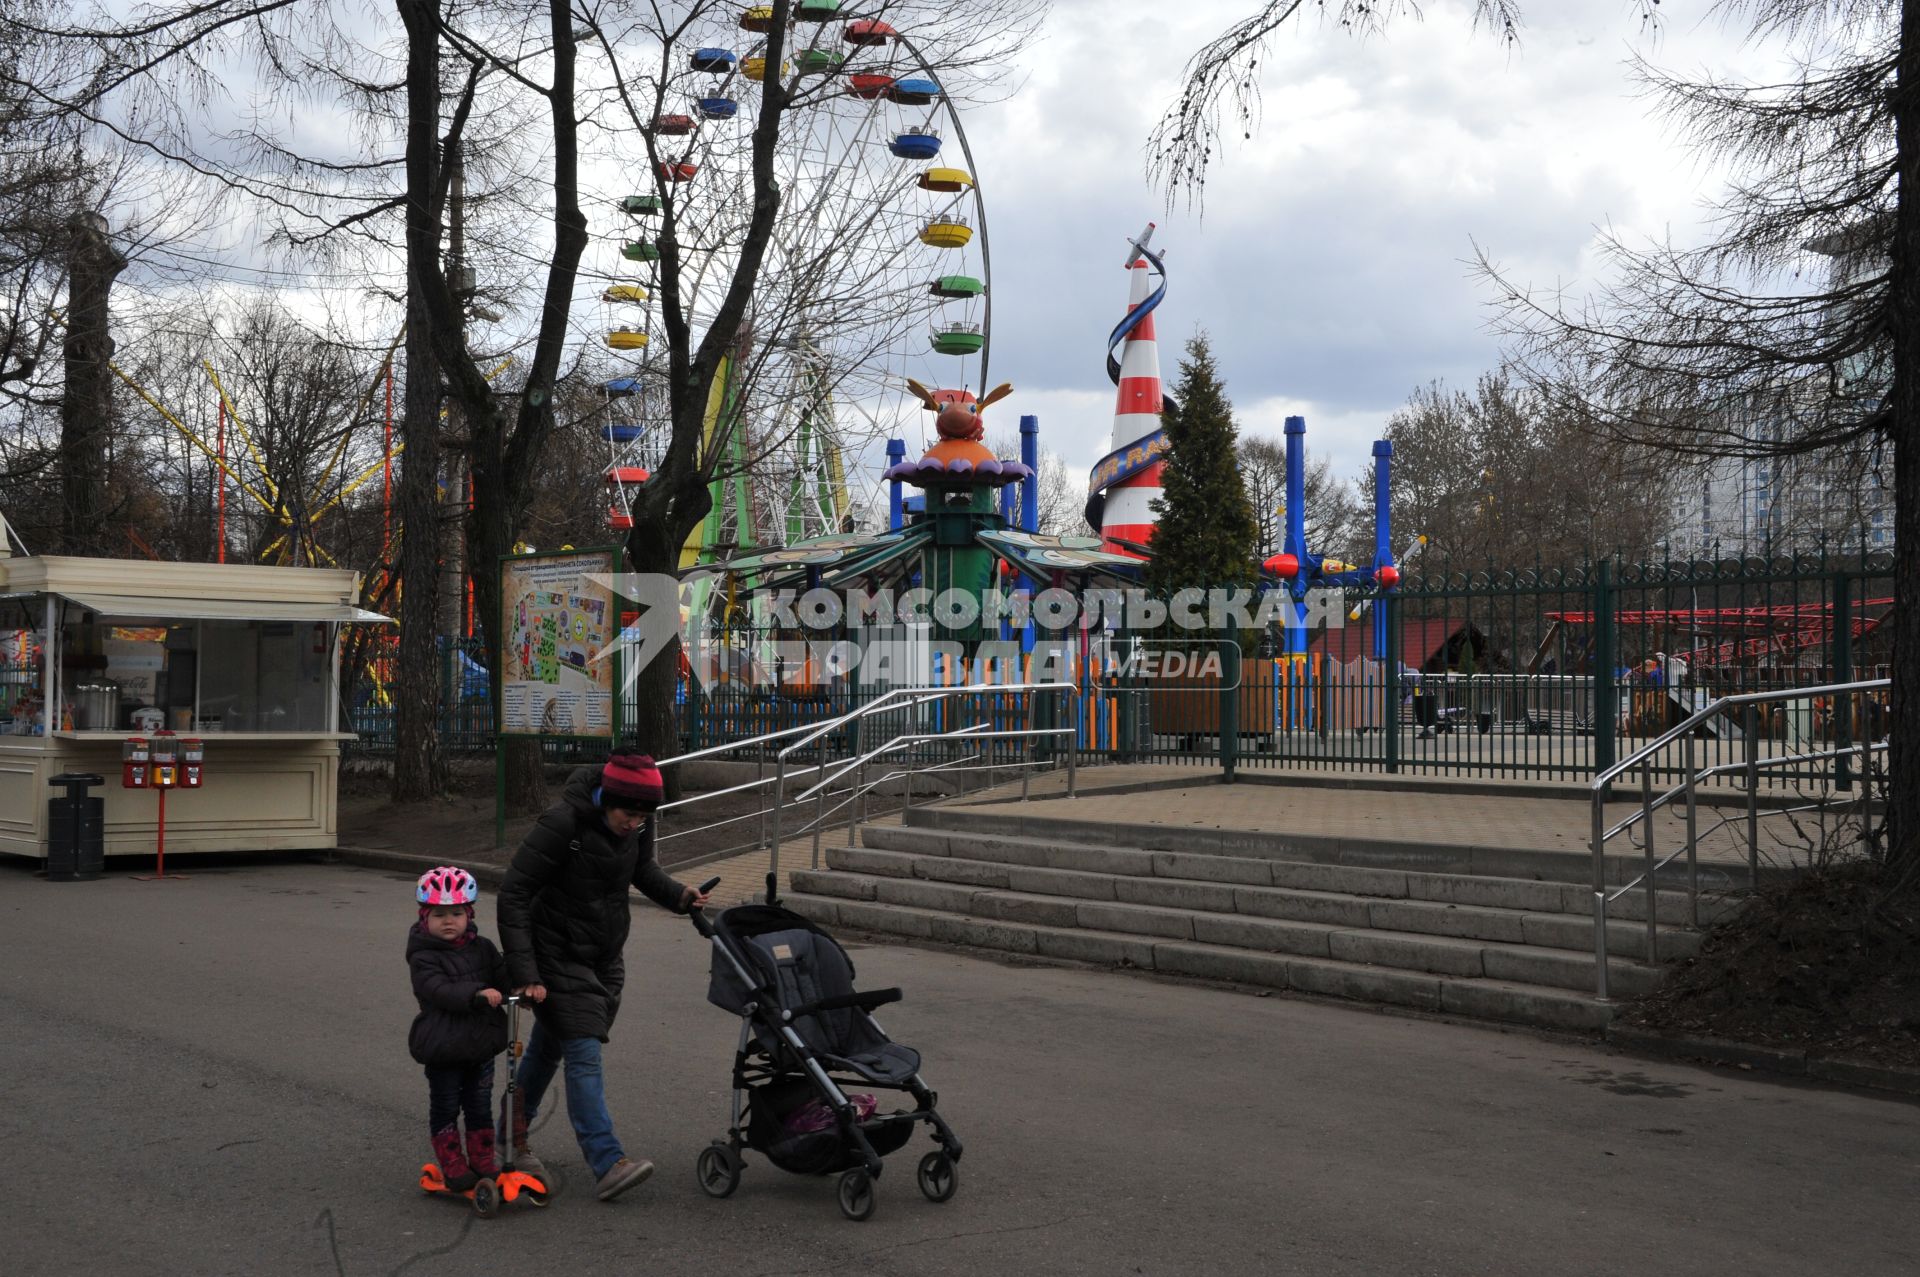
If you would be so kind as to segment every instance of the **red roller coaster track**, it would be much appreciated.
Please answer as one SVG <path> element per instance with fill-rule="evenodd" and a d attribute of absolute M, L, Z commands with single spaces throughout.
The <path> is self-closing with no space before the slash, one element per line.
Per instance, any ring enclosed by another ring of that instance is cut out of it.
<path fill-rule="evenodd" d="M 1666 629 L 1693 639 L 1708 635 L 1733 637 L 1673 653 L 1692 664 L 1709 666 L 1754 662 L 1767 655 L 1786 655 L 1830 644 L 1835 627 L 1830 603 L 1800 603 L 1746 608 L 1691 608 L 1616 612 L 1615 619 L 1619 626 Z M 1893 597 L 1866 599 L 1850 606 L 1850 633 L 1856 642 L 1877 630 L 1892 613 Z M 1593 612 L 1546 612 L 1546 619 L 1569 626 L 1593 624 Z"/>

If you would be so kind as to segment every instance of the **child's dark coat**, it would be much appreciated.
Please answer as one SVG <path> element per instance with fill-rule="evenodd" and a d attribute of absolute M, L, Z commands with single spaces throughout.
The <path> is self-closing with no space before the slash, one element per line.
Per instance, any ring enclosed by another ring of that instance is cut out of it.
<path fill-rule="evenodd" d="M 418 924 L 408 932 L 407 953 L 413 989 L 420 1008 L 409 1033 L 409 1048 L 414 1059 L 427 1067 L 456 1067 L 482 1064 L 505 1050 L 508 1036 L 505 1011 L 488 1007 L 479 994 L 486 988 L 505 990 L 505 966 L 499 951 L 491 941 L 476 934 L 471 925 L 464 946 L 432 937 Z"/>

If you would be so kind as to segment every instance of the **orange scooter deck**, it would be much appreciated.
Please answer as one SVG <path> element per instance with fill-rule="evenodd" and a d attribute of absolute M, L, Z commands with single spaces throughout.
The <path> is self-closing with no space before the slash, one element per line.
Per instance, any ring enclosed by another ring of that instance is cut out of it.
<path fill-rule="evenodd" d="M 548 1188 L 538 1177 L 519 1171 L 507 1171 L 492 1179 L 500 1201 L 511 1203 L 525 1195 L 531 1205 L 546 1206 Z M 429 1162 L 422 1165 L 419 1183 L 422 1189 L 431 1194 L 450 1196 L 472 1201 L 477 1187 L 456 1191 L 447 1187 L 441 1168 L 435 1163 Z"/>

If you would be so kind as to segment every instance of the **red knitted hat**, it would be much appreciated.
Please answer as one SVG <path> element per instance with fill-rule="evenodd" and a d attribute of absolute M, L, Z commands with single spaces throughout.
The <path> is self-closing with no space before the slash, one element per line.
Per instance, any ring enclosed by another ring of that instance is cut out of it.
<path fill-rule="evenodd" d="M 664 789 L 662 777 L 651 756 L 636 752 L 620 751 L 614 753 L 603 766 L 601 784 L 603 805 L 633 807 L 650 811 L 664 802 Z"/>

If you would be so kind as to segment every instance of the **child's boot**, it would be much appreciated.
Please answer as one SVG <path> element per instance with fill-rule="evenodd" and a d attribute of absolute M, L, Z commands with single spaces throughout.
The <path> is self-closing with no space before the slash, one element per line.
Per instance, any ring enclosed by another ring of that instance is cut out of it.
<path fill-rule="evenodd" d="M 449 1126 L 432 1133 L 431 1140 L 433 1150 L 447 1188 L 452 1191 L 463 1192 L 474 1187 L 479 1177 L 473 1172 L 461 1150 L 458 1126 Z"/>
<path fill-rule="evenodd" d="M 492 1126 L 476 1129 L 468 1129 L 465 1140 L 465 1151 L 470 1170 L 479 1178 L 491 1178 L 498 1174 L 495 1153 L 496 1136 Z"/>
<path fill-rule="evenodd" d="M 514 1169 L 547 1183 L 547 1171 L 542 1161 L 528 1149 L 529 1116 L 524 1106 L 516 1093 L 511 1134 Z"/>

